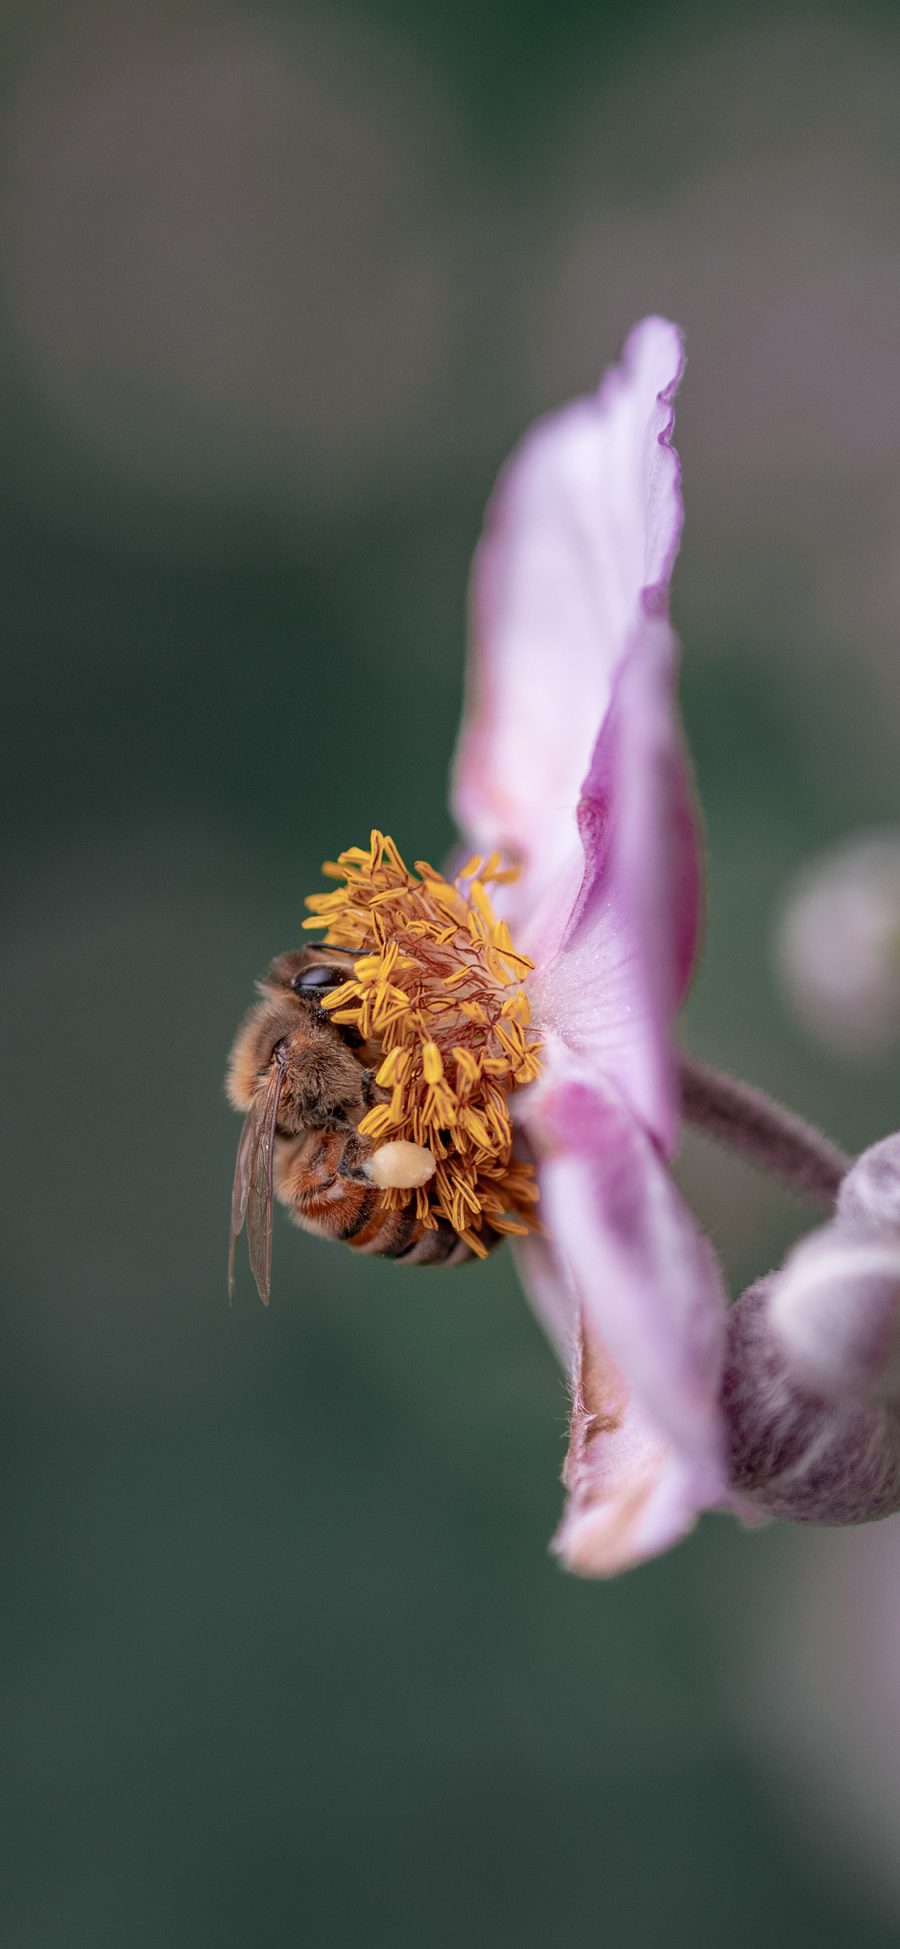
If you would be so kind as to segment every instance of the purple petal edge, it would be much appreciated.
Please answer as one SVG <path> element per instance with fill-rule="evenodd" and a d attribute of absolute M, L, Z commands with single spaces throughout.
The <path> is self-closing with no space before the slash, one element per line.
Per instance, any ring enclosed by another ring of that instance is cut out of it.
<path fill-rule="evenodd" d="M 563 878 L 576 896 L 577 882 L 565 868 L 566 855 L 580 854 L 575 816 L 590 758 L 608 708 L 614 674 L 640 621 L 668 614 L 668 588 L 683 526 L 679 460 L 673 445 L 674 399 L 684 366 L 683 342 L 675 325 L 651 316 L 630 331 L 619 364 L 608 372 L 597 392 L 537 422 L 505 467 L 491 500 L 471 579 L 473 632 L 463 726 L 454 771 L 454 803 L 461 828 L 473 845 L 512 852 L 524 865 L 521 912 L 558 888 Z M 558 943 L 568 914 L 561 911 L 554 932 Z"/>

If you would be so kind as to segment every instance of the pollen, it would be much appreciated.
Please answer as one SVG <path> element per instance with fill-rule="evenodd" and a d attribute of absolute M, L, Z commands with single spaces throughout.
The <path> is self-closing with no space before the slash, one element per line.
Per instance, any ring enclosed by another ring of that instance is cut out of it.
<path fill-rule="evenodd" d="M 380 1099 L 358 1125 L 375 1146 L 411 1144 L 431 1153 L 436 1167 L 428 1182 L 384 1189 L 385 1205 L 397 1209 L 415 1200 L 417 1219 L 429 1229 L 445 1218 L 479 1257 L 489 1248 L 485 1232 L 523 1234 L 536 1228 L 537 1187 L 532 1165 L 516 1156 L 509 1096 L 539 1076 L 541 1046 L 532 1029 L 526 982 L 534 963 L 515 949 L 506 923 L 496 916 L 489 889 L 516 877 L 496 856 L 470 859 L 453 882 L 422 860 L 410 871 L 391 839 L 374 831 L 368 849 L 350 848 L 322 870 L 339 885 L 307 899 L 306 929 L 324 929 L 324 943 L 357 954 L 353 977 L 322 998 L 336 1023 L 350 1025 L 381 1053 L 376 1078 Z"/>

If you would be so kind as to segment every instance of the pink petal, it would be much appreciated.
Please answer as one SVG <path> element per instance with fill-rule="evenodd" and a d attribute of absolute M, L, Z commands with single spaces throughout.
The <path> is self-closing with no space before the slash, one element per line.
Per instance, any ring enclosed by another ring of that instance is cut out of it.
<path fill-rule="evenodd" d="M 667 1152 L 674 1147 L 678 1126 L 678 1091 L 670 1028 L 689 976 L 699 929 L 701 905 L 699 858 L 676 701 L 677 647 L 667 622 L 646 617 L 636 627 L 627 653 L 616 672 L 610 709 L 594 751 L 578 813 L 585 863 L 580 891 L 558 950 L 546 965 L 547 935 L 538 929 L 527 950 L 539 961 L 533 996 L 538 1017 L 581 1057 L 587 1074 L 612 1079 Z"/>
<path fill-rule="evenodd" d="M 540 1234 L 530 1234 L 526 1239 L 512 1241 L 520 1278 L 539 1321 L 565 1369 L 569 1371 L 578 1339 L 580 1311 L 578 1295 L 562 1262 L 548 1239 Z"/>
<path fill-rule="evenodd" d="M 620 1374 L 592 1339 L 580 1332 L 573 1367 L 573 1394 L 570 1444 L 563 1476 L 569 1499 L 553 1547 L 572 1571 L 583 1576 L 609 1576 L 671 1547 L 692 1528 L 701 1510 L 719 1497 L 710 1495 L 706 1477 L 658 1434 L 630 1397 Z"/>
<path fill-rule="evenodd" d="M 678 459 L 671 444 L 672 404 L 684 361 L 677 328 L 659 318 L 648 318 L 629 335 L 620 365 L 609 373 L 598 393 L 546 418 L 527 436 L 500 478 L 474 565 L 472 588 L 472 645 L 467 712 L 455 770 L 454 805 L 461 828 L 475 846 L 512 852 L 524 864 L 517 909 L 523 914 L 564 881 L 570 905 L 580 884 L 583 861 L 576 823 L 580 793 L 611 698 L 614 676 L 642 618 L 666 615 L 669 583 L 682 523 Z"/>
<path fill-rule="evenodd" d="M 533 1140 L 540 1153 L 541 1215 L 557 1256 L 563 1259 L 581 1303 L 588 1333 L 610 1352 L 636 1402 L 663 1439 L 668 1439 L 691 1469 L 707 1500 L 717 1500 L 724 1488 L 723 1433 L 719 1398 L 726 1320 L 724 1292 L 715 1259 L 647 1134 L 619 1099 L 578 1081 L 555 1082 L 552 1063 L 547 1085 L 536 1095 L 528 1121 Z"/>
<path fill-rule="evenodd" d="M 520 1273 L 533 1307 L 572 1374 L 572 1406 L 569 1448 L 563 1475 L 569 1497 L 553 1547 L 572 1571 L 583 1576 L 609 1576 L 671 1546 L 692 1528 L 701 1509 L 719 1504 L 721 1483 L 717 1472 L 711 1486 L 705 1466 L 696 1467 L 661 1436 L 634 1400 L 617 1368 L 594 1337 L 586 1338 L 578 1296 L 568 1272 L 547 1239 L 532 1236 L 516 1249 Z"/>

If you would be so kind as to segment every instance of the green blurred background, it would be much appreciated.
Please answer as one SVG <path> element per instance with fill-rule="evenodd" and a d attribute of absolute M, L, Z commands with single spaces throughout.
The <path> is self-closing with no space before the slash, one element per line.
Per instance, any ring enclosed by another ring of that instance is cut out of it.
<path fill-rule="evenodd" d="M 410 852 L 440 857 L 452 838 L 443 788 L 460 706 L 466 572 L 494 472 L 532 416 L 594 382 L 635 317 L 663 309 L 686 326 L 690 361 L 678 419 L 689 515 L 675 611 L 686 648 L 684 698 L 710 844 L 710 932 L 686 1027 L 693 1048 L 776 1090 L 852 1147 L 896 1123 L 897 1068 L 855 1078 L 808 1047 L 786 1018 L 771 971 L 771 924 L 787 875 L 811 852 L 854 827 L 896 819 L 900 716 L 896 664 L 900 273 L 897 120 L 900 38 L 887 7 L 745 10 L 391 0 L 332 5 L 6 5 L 0 315 L 6 705 L 3 996 L 6 1596 L 2 1672 L 10 1795 L 3 1945 L 461 1945 L 530 1949 L 552 1942 L 888 1944 L 897 1923 L 849 1852 L 795 1817 L 801 1793 L 748 1740 L 760 1642 L 806 1560 L 792 1532 L 744 1534 L 713 1518 L 672 1557 L 609 1586 L 579 1586 L 549 1558 L 567 1418 L 563 1381 L 518 1291 L 509 1253 L 453 1279 L 407 1276 L 276 1227 L 274 1301 L 265 1314 L 243 1268 L 235 1307 L 224 1300 L 227 1205 L 238 1126 L 221 1096 L 225 1051 L 258 971 L 291 942 L 323 857 L 383 826 Z M 681 1171 L 739 1289 L 808 1219 L 738 1167 L 688 1144 Z"/>

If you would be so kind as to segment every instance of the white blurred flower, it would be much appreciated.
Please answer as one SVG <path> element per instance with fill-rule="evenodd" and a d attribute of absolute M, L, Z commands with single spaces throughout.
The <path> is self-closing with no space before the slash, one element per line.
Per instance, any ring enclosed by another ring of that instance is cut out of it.
<path fill-rule="evenodd" d="M 789 1001 L 810 1034 L 827 1048 L 852 1059 L 872 1060 L 900 1045 L 900 829 L 859 834 L 807 866 L 789 890 L 777 928 L 775 949 L 778 972 Z"/>

